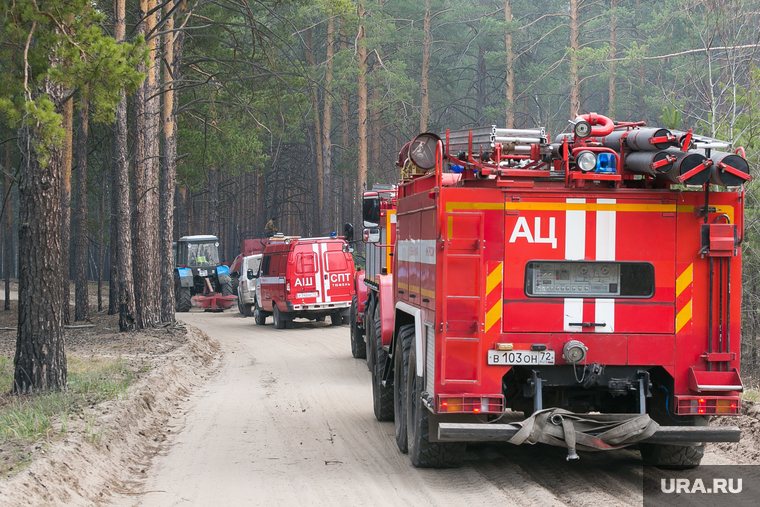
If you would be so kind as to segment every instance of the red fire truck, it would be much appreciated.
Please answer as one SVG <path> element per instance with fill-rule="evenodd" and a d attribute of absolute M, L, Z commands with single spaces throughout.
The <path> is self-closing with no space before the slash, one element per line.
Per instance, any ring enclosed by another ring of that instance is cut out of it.
<path fill-rule="evenodd" d="M 354 293 L 352 278 L 355 268 L 347 242 L 341 237 L 304 238 L 275 235 L 269 241 L 263 252 L 260 269 L 256 282 L 256 302 L 254 308 L 254 318 L 257 325 L 264 325 L 268 315 L 272 315 L 275 328 L 290 328 L 294 318 L 304 318 L 324 321 L 326 316 L 330 316 L 332 325 L 341 325 L 348 314 Z"/>
<path fill-rule="evenodd" d="M 718 140 L 646 126 L 643 122 L 618 122 L 594 113 L 577 117 L 570 132 L 550 141 L 544 129 L 501 129 L 492 127 L 417 136 L 398 155 L 403 177 L 396 192 L 365 194 L 366 304 L 363 319 L 377 420 L 394 420 L 397 445 L 418 468 L 459 466 L 468 441 L 544 442 L 568 447 L 568 459 L 578 458 L 576 449 L 595 450 L 637 445 L 646 464 L 689 468 L 700 464 L 706 441 L 738 442 L 738 427 L 708 427 L 710 415 L 737 415 L 740 411 L 740 293 L 741 275 L 741 244 L 743 237 L 743 184 L 751 178 L 742 150 Z"/>

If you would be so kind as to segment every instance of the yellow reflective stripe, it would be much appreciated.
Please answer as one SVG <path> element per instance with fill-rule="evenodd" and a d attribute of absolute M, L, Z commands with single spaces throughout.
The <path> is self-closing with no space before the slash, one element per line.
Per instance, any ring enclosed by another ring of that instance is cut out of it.
<path fill-rule="evenodd" d="M 585 211 L 605 211 L 628 212 L 676 212 L 676 204 L 636 204 L 614 203 L 545 203 L 539 202 L 521 203 L 506 203 L 505 209 L 510 210 L 543 211 L 566 211 L 570 210 Z"/>
<path fill-rule="evenodd" d="M 487 333 L 495 323 L 499 321 L 501 314 L 501 301 L 495 305 L 486 313 L 485 320 L 485 330 Z"/>
<path fill-rule="evenodd" d="M 486 295 L 490 294 L 492 290 L 500 284 L 502 280 L 502 273 L 501 269 L 502 267 L 502 263 L 498 263 L 500 264 L 489 274 L 487 278 L 486 291 Z"/>
<path fill-rule="evenodd" d="M 398 282 L 398 288 L 401 289 L 409 290 L 409 288 L 408 284 L 400 282 Z"/>
<path fill-rule="evenodd" d="M 691 320 L 692 316 L 692 302 L 693 301 L 689 300 L 682 310 L 678 312 L 676 319 L 676 333 L 680 332 L 681 329 Z"/>
<path fill-rule="evenodd" d="M 504 209 L 504 203 L 472 202 L 446 202 L 446 211 L 449 212 L 453 210 L 500 210 Z"/>
<path fill-rule="evenodd" d="M 676 296 L 680 296 L 681 293 L 692 283 L 693 279 L 693 264 L 690 264 L 688 268 L 677 278 L 676 285 Z"/>

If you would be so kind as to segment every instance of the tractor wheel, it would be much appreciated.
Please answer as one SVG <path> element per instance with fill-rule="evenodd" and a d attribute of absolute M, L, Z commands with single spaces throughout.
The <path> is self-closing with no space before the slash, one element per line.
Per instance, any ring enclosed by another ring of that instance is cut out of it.
<path fill-rule="evenodd" d="M 453 468 L 460 467 L 463 463 L 466 447 L 466 443 L 456 442 L 430 442 L 430 436 L 429 411 L 423 402 L 421 395 L 424 389 L 424 380 L 416 375 L 416 352 L 415 347 L 410 347 L 408 362 L 406 392 L 406 404 L 408 451 L 413 466 L 419 468 Z"/>
<path fill-rule="evenodd" d="M 374 351 L 374 363 L 372 371 L 373 405 L 375 416 L 378 421 L 391 421 L 394 419 L 393 406 L 393 390 L 392 386 L 383 386 L 382 383 L 388 353 L 383 349 L 382 344 L 381 324 L 379 306 L 376 306 L 374 312 L 375 316 L 373 320 L 374 332 L 373 331 Z"/>
<path fill-rule="evenodd" d="M 221 290 L 222 296 L 228 296 L 233 295 L 233 286 L 231 281 L 229 281 L 223 284 L 222 283 Z"/>
<path fill-rule="evenodd" d="M 278 309 L 277 305 L 273 303 L 273 322 L 276 329 L 285 329 L 285 321 L 282 316 L 281 312 Z"/>
<path fill-rule="evenodd" d="M 350 327 L 350 339 L 352 354 L 354 358 L 361 359 L 366 359 L 366 345 L 363 339 L 363 332 L 358 328 L 357 317 L 358 305 L 356 296 L 354 295 L 350 309 L 349 323 Z"/>
<path fill-rule="evenodd" d="M 254 303 L 253 317 L 256 324 L 261 326 L 265 325 L 266 321 L 266 313 L 259 307 L 257 303 Z"/>
<path fill-rule="evenodd" d="M 191 289 L 188 287 L 179 287 L 176 296 L 176 307 L 177 311 L 182 312 L 188 312 L 191 307 Z"/>
<path fill-rule="evenodd" d="M 373 314 L 373 310 L 372 299 L 365 308 L 365 311 L 363 317 L 365 340 L 365 348 L 366 352 L 367 366 L 370 372 L 373 370 L 374 364 L 374 327 L 372 318 Z"/>
<path fill-rule="evenodd" d="M 329 325 L 334 326 L 338 326 L 342 325 L 342 321 L 343 321 L 340 311 L 337 311 L 330 314 L 331 324 Z"/>
<path fill-rule="evenodd" d="M 393 355 L 394 363 L 394 412 L 395 434 L 397 445 L 399 449 L 402 453 L 407 453 L 408 449 L 407 430 L 407 418 L 406 414 L 407 406 L 406 400 L 407 386 L 407 378 L 410 348 L 412 347 L 415 334 L 413 324 L 409 324 L 401 327 L 396 342 L 395 350 Z"/>

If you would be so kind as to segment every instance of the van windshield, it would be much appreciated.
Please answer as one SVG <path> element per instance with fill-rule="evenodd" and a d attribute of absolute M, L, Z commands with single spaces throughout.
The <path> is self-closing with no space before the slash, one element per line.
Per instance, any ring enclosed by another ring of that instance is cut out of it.
<path fill-rule="evenodd" d="M 209 242 L 207 243 L 187 243 L 188 253 L 187 257 L 189 266 L 215 266 L 219 265 L 218 250 L 214 242 Z"/>

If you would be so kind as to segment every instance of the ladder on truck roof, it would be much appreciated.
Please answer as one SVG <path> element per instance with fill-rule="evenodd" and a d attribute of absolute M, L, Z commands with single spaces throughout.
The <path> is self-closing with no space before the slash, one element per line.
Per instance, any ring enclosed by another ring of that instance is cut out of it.
<path fill-rule="evenodd" d="M 490 126 L 448 131 L 440 135 L 441 139 L 448 143 L 448 153 L 453 154 L 460 152 L 470 153 L 470 134 L 472 134 L 472 145 L 473 153 L 477 151 L 492 151 L 497 143 L 502 144 L 504 152 L 530 153 L 531 145 L 536 144 L 549 146 L 549 141 L 544 127 L 533 129 L 514 129 L 498 128 L 494 125 Z"/>

